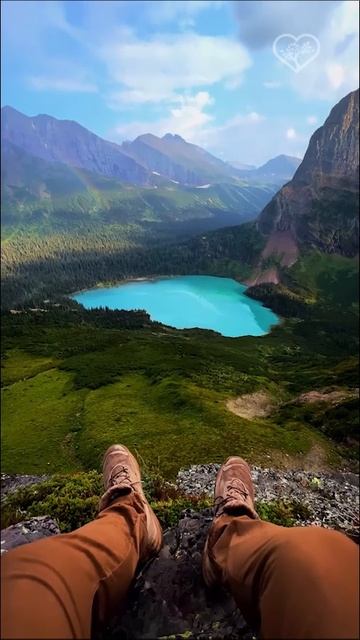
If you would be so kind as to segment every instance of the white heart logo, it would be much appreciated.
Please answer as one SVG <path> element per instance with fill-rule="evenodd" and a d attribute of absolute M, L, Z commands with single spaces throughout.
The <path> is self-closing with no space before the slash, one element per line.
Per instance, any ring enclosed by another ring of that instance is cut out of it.
<path fill-rule="evenodd" d="M 282 34 L 276 38 L 273 44 L 273 53 L 281 62 L 289 67 L 296 73 L 300 72 L 303 69 L 317 57 L 320 51 L 320 42 L 313 34 L 302 34 L 297 37 L 291 34 Z"/>

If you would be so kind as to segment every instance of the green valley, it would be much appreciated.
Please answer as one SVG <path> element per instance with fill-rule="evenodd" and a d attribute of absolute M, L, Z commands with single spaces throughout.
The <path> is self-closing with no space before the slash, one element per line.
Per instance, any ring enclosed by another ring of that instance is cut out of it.
<path fill-rule="evenodd" d="M 235 450 L 254 463 L 265 463 L 269 455 L 273 461 L 305 460 L 314 445 L 323 452 L 323 464 L 354 465 L 357 453 L 358 435 L 353 426 L 357 414 L 351 394 L 356 384 L 356 359 L 357 337 L 356 289 L 357 269 L 352 259 L 310 255 L 289 270 L 289 277 L 302 288 L 306 272 L 307 293 L 311 298 L 306 319 L 289 318 L 262 338 L 225 338 L 212 332 L 196 330 L 179 331 L 149 322 L 144 315 L 142 329 L 135 323 L 131 328 L 131 311 L 122 323 L 121 312 L 87 311 L 70 301 L 59 308 L 50 304 L 45 310 L 8 313 L 3 316 L 3 469 L 8 472 L 46 472 L 47 468 L 64 471 L 98 468 L 103 451 L 112 441 L 120 441 L 139 453 L 146 463 L 156 459 L 160 472 L 171 479 L 182 466 L 221 460 Z M 321 420 L 323 405 L 300 406 L 289 402 L 306 391 L 330 389 L 345 389 L 345 397 L 341 403 L 342 423 L 336 434 L 326 430 L 326 424 L 340 407 L 326 405 L 326 420 Z M 244 419 L 231 413 L 226 406 L 227 400 L 261 390 L 275 401 L 274 411 L 265 418 Z M 335 304 L 333 294 L 346 278 L 348 284 L 342 292 L 341 305 Z"/>

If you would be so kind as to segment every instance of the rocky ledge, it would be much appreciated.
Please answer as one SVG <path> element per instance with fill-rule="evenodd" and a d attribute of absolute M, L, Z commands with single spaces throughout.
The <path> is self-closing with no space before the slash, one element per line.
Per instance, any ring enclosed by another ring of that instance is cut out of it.
<path fill-rule="evenodd" d="M 168 640 L 192 639 L 203 640 L 237 639 L 250 640 L 255 638 L 254 631 L 249 628 L 230 595 L 221 589 L 211 591 L 205 588 L 201 572 L 201 557 L 208 529 L 212 519 L 212 509 L 206 509 L 200 512 L 188 510 L 183 513 L 178 524 L 164 532 L 164 545 L 159 555 L 140 570 L 129 593 L 126 605 L 108 627 L 95 633 L 93 640 L 145 640 L 149 639 Z M 340 529 L 355 537 L 358 525 L 359 483 L 356 474 L 342 473 L 314 473 L 297 470 L 285 471 L 252 467 L 257 500 L 265 502 L 282 501 L 298 501 L 306 505 L 311 516 L 306 520 L 302 519 L 299 524 L 310 524 Z M 45 516 L 20 523 L 2 531 L 2 552 L 12 547 L 46 536 L 58 533 L 57 523 Z M 211 464 L 194 466 L 180 471 L 177 480 L 178 487 L 184 492 L 194 495 L 212 495 L 216 474 L 220 465 Z"/>
<path fill-rule="evenodd" d="M 257 501 L 271 502 L 275 501 L 292 502 L 296 501 L 305 506 L 309 517 L 298 519 L 295 523 L 303 526 L 311 524 L 341 530 L 353 537 L 358 538 L 359 534 L 359 478 L 356 474 L 347 472 L 322 472 L 317 473 L 298 470 L 282 470 L 252 466 L 252 476 L 255 488 L 255 496 Z M 208 465 L 195 465 L 187 469 L 183 469 L 178 473 L 177 482 L 178 487 L 184 492 L 193 495 L 213 495 L 215 480 L 220 464 L 210 464 Z"/>
<path fill-rule="evenodd" d="M 213 590 L 206 589 L 202 579 L 201 564 L 202 553 L 208 529 L 212 519 L 212 509 L 206 509 L 199 513 L 189 510 L 184 513 L 178 525 L 166 531 L 164 535 L 164 545 L 158 557 L 145 566 L 138 576 L 130 593 L 125 611 L 122 616 L 98 636 L 97 640 L 118 640 L 122 638 L 129 640 L 168 639 L 187 638 L 203 640 L 240 639 L 251 640 L 254 636 L 229 593 L 219 589 Z"/>

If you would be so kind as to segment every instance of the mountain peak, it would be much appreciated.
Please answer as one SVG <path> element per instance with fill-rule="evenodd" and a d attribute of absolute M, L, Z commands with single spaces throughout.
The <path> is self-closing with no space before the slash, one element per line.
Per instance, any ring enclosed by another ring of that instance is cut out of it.
<path fill-rule="evenodd" d="M 159 138 L 155 135 L 151 133 L 144 133 L 146 134 L 142 134 L 136 137 L 134 141 L 130 141 L 128 142 L 145 141 L 150 141 L 159 140 Z"/>
<path fill-rule="evenodd" d="M 294 177 L 295 182 L 312 183 L 315 175 L 323 181 L 343 179 L 353 186 L 357 184 L 359 167 L 359 147 L 358 143 L 359 123 L 359 89 L 348 94 L 333 107 L 323 126 L 317 129 L 311 137 L 305 156 Z"/>
<path fill-rule="evenodd" d="M 266 162 L 266 163 L 257 169 L 258 173 L 265 175 L 275 173 L 281 176 L 285 177 L 287 176 L 292 177 L 294 172 L 299 166 L 301 162 L 301 159 L 297 157 L 284 154 L 280 154 Z"/>
<path fill-rule="evenodd" d="M 69 120 L 60 120 L 46 114 L 29 117 L 11 107 L 4 107 L 2 111 L 2 127 L 1 134 L 2 144 L 6 141 L 22 149 L 28 154 L 49 162 L 58 162 L 68 165 L 82 168 L 90 172 L 128 182 L 146 184 L 150 173 L 141 165 L 124 153 L 119 146 L 114 143 L 104 140 L 75 121 Z"/>
<path fill-rule="evenodd" d="M 282 265 L 292 264 L 295 253 L 302 247 L 319 249 L 328 253 L 338 253 L 348 256 L 355 256 L 358 251 L 358 183 L 359 157 L 358 137 L 359 131 L 359 91 L 346 95 L 331 111 L 323 126 L 317 129 L 311 138 L 305 155 L 292 180 L 283 187 L 261 213 L 257 223 L 258 228 L 268 239 L 263 258 L 275 253 L 281 256 Z"/>
<path fill-rule="evenodd" d="M 162 138 L 163 140 L 176 141 L 187 143 L 186 142 L 180 135 L 176 134 L 166 133 Z"/>

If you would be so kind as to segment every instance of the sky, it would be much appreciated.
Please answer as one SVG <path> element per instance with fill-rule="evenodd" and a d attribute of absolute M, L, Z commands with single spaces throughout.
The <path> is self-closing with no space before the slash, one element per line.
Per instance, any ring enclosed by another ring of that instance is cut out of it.
<path fill-rule="evenodd" d="M 352 0 L 235 1 L 215 0 L 141 1 L 3 0 L 1 4 L 2 20 L 2 105 L 10 105 L 29 116 L 45 113 L 57 118 L 75 120 L 101 137 L 118 143 L 148 132 L 162 136 L 168 132 L 177 134 L 226 160 L 258 165 L 281 153 L 302 157 L 312 133 L 321 125 L 336 102 L 358 86 L 358 3 Z"/>

